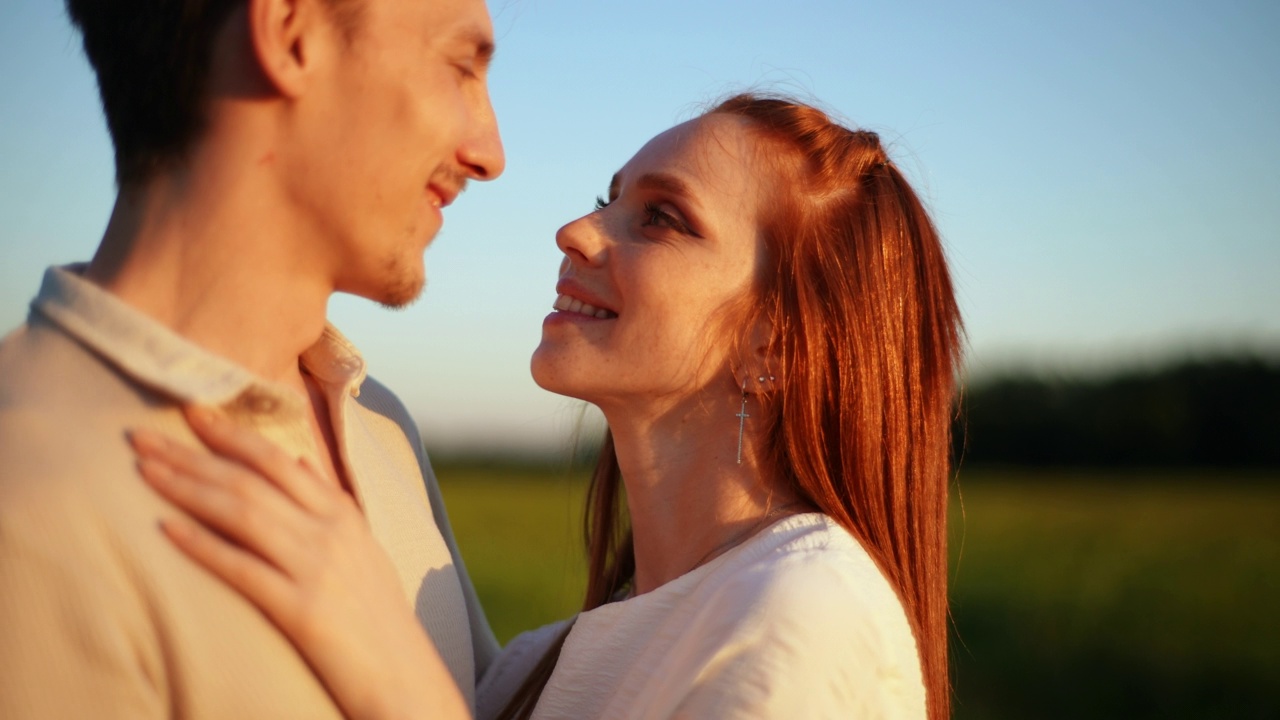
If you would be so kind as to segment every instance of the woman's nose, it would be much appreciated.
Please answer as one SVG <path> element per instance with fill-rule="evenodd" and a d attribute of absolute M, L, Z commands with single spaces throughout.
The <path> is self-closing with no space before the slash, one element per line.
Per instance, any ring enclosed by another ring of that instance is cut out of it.
<path fill-rule="evenodd" d="M 604 260 L 607 243 L 597 213 L 591 213 L 563 226 L 556 232 L 556 244 L 566 256 L 566 262 L 577 265 L 592 266 L 600 265 Z M 562 263 L 562 273 L 565 268 Z"/>

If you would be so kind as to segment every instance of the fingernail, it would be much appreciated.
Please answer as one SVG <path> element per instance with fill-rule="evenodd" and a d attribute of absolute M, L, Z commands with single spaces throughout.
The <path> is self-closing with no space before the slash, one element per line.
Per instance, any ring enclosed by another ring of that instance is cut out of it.
<path fill-rule="evenodd" d="M 226 417 L 221 410 L 213 406 L 199 404 L 189 406 L 188 412 L 190 417 L 196 424 L 200 424 L 207 428 L 216 429 L 225 426 L 227 422 Z"/>
<path fill-rule="evenodd" d="M 217 420 L 216 414 L 209 408 L 203 405 L 190 405 L 187 409 L 188 418 L 195 422 L 206 425 L 213 425 Z"/>
<path fill-rule="evenodd" d="M 169 537 L 176 540 L 183 540 L 192 537 L 193 533 L 191 529 L 186 523 L 174 519 L 164 518 L 159 521 L 160 529 Z"/>
<path fill-rule="evenodd" d="M 149 458 L 143 458 L 138 460 L 137 467 L 139 471 L 145 479 L 157 482 L 166 483 L 172 480 L 174 476 L 172 469 L 165 463 Z"/>
<path fill-rule="evenodd" d="M 135 450 L 141 453 L 157 453 L 163 450 L 165 446 L 165 441 L 162 436 L 153 431 L 141 428 L 127 430 L 126 435 L 128 440 Z"/>

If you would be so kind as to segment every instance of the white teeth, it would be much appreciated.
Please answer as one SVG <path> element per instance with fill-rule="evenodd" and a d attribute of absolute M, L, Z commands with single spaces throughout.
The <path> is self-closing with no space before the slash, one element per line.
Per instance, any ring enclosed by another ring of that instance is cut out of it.
<path fill-rule="evenodd" d="M 608 319 L 616 316 L 616 314 L 604 308 L 599 308 L 572 297 L 565 295 L 558 295 L 552 306 L 557 310 L 579 314 L 602 319 Z"/>

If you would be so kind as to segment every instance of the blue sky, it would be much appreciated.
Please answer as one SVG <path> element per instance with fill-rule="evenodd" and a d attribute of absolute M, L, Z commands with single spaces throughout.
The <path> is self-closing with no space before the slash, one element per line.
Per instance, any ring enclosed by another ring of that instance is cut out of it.
<path fill-rule="evenodd" d="M 1218 348 L 1280 348 L 1280 4 L 1272 2 L 998 2 L 724 1 L 492 0 L 499 49 L 491 87 L 508 154 L 508 171 L 498 182 L 477 185 L 447 211 L 445 228 L 427 254 L 429 289 L 413 308 L 393 313 L 361 300 L 339 296 L 330 306 L 332 318 L 365 352 L 375 373 L 400 393 L 422 426 L 430 447 L 533 445 L 564 437 L 578 418 L 577 404 L 542 392 L 528 379 L 528 360 L 554 296 L 556 227 L 588 210 L 615 170 L 648 138 L 731 90 L 753 87 L 786 90 L 817 98 L 852 122 L 880 132 L 927 200 L 947 243 L 968 327 L 974 373 L 1012 366 L 1072 369 L 1105 367 Z M 91 73 L 58 0 L 6 0 L 0 14 L 0 331 L 19 325 L 45 265 L 88 258 L 97 243 L 113 200 L 111 155 Z"/>

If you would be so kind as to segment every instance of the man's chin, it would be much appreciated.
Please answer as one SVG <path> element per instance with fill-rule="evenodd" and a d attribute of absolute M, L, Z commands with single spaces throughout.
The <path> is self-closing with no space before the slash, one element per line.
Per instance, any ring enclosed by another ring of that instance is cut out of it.
<path fill-rule="evenodd" d="M 383 293 L 375 300 L 385 308 L 393 310 L 397 310 L 406 308 L 415 302 L 421 295 L 425 286 L 425 278 L 422 274 L 412 279 L 405 279 L 385 288 Z"/>
<path fill-rule="evenodd" d="M 408 307 L 422 294 L 425 284 L 425 266 L 421 258 L 407 261 L 400 258 L 386 261 L 379 267 L 380 271 L 375 275 L 366 268 L 363 272 L 353 273 L 338 281 L 335 290 L 371 300 L 389 309 L 398 309 Z"/>

